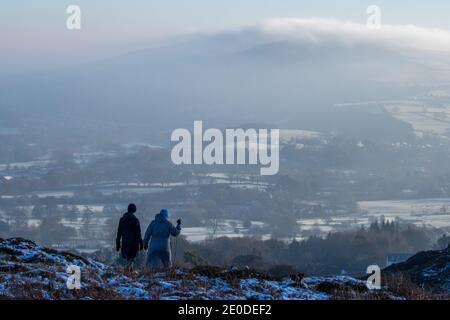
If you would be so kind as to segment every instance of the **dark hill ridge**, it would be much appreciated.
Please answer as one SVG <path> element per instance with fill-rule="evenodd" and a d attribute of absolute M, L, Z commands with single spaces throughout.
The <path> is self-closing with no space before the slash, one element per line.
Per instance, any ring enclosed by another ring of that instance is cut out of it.
<path fill-rule="evenodd" d="M 442 292 L 450 292 L 450 244 L 446 249 L 442 250 L 420 252 L 410 258 L 406 261 L 401 263 L 395 264 L 385 269 L 384 272 L 393 273 L 399 272 L 408 274 L 412 281 L 419 286 L 433 291 Z"/>
<path fill-rule="evenodd" d="M 404 299 L 410 296 L 401 292 L 386 289 L 371 291 L 367 289 L 365 281 L 346 276 L 318 277 L 303 277 L 299 275 L 282 278 L 277 278 L 252 270 L 227 269 L 216 267 L 206 266 L 189 269 L 174 268 L 164 272 L 153 272 L 149 270 L 139 270 L 131 274 L 124 274 L 120 269 L 74 254 L 42 247 L 31 241 L 20 238 L 0 239 L 0 299 L 145 299 L 209 299 L 220 300 L 241 299 L 264 300 L 287 299 L 299 300 L 356 299 Z M 78 265 L 81 270 L 81 290 L 68 290 L 66 284 L 69 274 L 65 271 L 69 265 Z"/>

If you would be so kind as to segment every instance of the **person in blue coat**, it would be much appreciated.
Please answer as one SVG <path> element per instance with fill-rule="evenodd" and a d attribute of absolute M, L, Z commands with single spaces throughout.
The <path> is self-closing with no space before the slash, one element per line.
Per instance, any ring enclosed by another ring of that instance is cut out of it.
<path fill-rule="evenodd" d="M 167 209 L 162 209 L 159 214 L 156 215 L 154 220 L 149 225 L 145 233 L 144 240 L 144 250 L 148 249 L 147 256 L 147 266 L 153 268 L 169 267 L 172 265 L 172 261 L 170 241 L 170 235 L 175 237 L 179 235 L 181 231 L 181 220 L 178 219 L 176 227 L 169 221 L 169 214 Z M 148 245 L 150 240 L 150 246 Z"/>

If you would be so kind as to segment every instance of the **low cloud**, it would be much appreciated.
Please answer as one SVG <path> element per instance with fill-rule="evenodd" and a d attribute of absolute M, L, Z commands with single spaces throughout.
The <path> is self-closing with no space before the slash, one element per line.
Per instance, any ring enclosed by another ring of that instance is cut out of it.
<path fill-rule="evenodd" d="M 369 45 L 401 50 L 401 51 L 410 50 L 430 51 L 446 53 L 450 53 L 450 32 L 440 29 L 426 28 L 413 25 L 382 25 L 380 30 L 376 30 L 370 29 L 364 24 L 347 21 L 342 21 L 333 19 L 315 18 L 304 19 L 298 18 L 280 18 L 267 21 L 261 28 L 264 34 L 280 39 L 295 40 L 317 44 L 335 43 L 348 46 Z"/>

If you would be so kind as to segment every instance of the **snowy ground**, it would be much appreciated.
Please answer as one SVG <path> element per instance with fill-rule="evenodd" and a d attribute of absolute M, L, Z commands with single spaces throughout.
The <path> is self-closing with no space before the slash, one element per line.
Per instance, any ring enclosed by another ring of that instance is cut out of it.
<path fill-rule="evenodd" d="M 419 103 L 412 101 L 408 103 L 403 103 L 387 104 L 385 107 L 388 112 L 398 119 L 411 124 L 416 132 L 420 135 L 423 134 L 446 135 L 450 128 L 450 107 L 428 107 L 423 103 Z"/>
<path fill-rule="evenodd" d="M 145 269 L 128 275 L 120 269 L 69 253 L 56 251 L 38 246 L 30 241 L 18 238 L 4 240 L 0 239 L 0 298 L 13 299 L 157 299 L 165 300 L 180 299 L 216 299 L 220 300 L 241 299 L 271 300 L 275 299 L 314 300 L 322 300 L 340 298 L 373 298 L 396 299 L 401 298 L 385 290 L 374 292 L 368 290 L 364 281 L 344 276 L 313 278 L 305 278 L 301 275 L 294 275 L 284 278 L 274 278 L 268 275 L 250 270 L 225 270 L 213 267 L 197 267 L 190 269 L 173 269 L 166 272 L 153 272 Z M 66 285 L 69 275 L 66 271 L 69 265 L 79 266 L 81 270 L 81 290 L 68 290 Z"/>
<path fill-rule="evenodd" d="M 426 225 L 438 228 L 450 228 L 450 199 L 446 198 L 438 198 L 436 199 L 401 200 L 373 201 L 363 201 L 358 203 L 367 218 L 371 219 L 384 217 L 391 220 L 399 219 L 413 223 L 417 225 Z"/>

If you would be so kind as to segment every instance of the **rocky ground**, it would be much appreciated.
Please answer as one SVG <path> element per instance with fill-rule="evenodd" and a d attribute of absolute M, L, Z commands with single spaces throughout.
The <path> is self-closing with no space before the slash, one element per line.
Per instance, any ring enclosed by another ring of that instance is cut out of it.
<path fill-rule="evenodd" d="M 220 268 L 207 266 L 188 269 L 172 269 L 166 272 L 153 272 L 146 269 L 127 274 L 121 270 L 84 257 L 65 252 L 61 252 L 39 246 L 28 240 L 16 238 L 6 240 L 0 239 L 0 298 L 5 299 L 219 299 L 223 300 L 234 299 L 293 299 L 297 300 L 310 299 L 316 300 L 337 299 L 406 299 L 412 297 L 397 287 L 393 290 L 386 288 L 379 290 L 368 290 L 364 281 L 345 276 L 323 277 L 304 277 L 300 274 L 282 278 L 275 278 L 263 273 L 251 270 L 224 270 Z M 69 265 L 79 266 L 81 270 L 81 290 L 69 290 L 66 285 L 69 275 L 66 271 Z M 423 298 L 430 297 L 424 294 Z"/>

